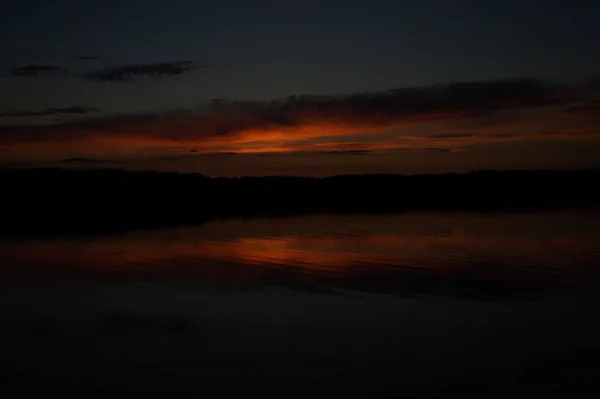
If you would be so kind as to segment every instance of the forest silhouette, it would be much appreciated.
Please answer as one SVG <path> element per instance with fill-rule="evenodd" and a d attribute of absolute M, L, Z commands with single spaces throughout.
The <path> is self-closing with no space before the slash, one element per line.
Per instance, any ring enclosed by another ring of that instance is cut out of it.
<path fill-rule="evenodd" d="M 464 174 L 412 175 L 385 174 L 343 175 L 321 178 L 280 176 L 260 177 L 214 178 L 196 174 L 149 172 L 134 172 L 112 169 L 76 170 L 50 169 L 0 169 L 0 181 L 2 185 L 3 220 L 0 229 L 0 234 L 5 236 L 79 234 L 120 232 L 132 229 L 197 224 L 216 218 L 249 217 L 275 217 L 314 213 L 374 213 L 424 210 L 459 211 L 526 211 L 565 208 L 573 209 L 599 207 L 600 193 L 593 182 L 600 181 L 600 169 L 569 171 L 542 170 L 536 171 L 478 171 Z"/>

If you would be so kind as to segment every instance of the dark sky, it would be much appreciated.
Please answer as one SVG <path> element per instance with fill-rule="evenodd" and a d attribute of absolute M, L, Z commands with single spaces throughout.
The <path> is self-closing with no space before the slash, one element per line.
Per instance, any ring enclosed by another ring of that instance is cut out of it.
<path fill-rule="evenodd" d="M 596 133 L 599 119 L 597 73 L 600 66 L 600 3 L 591 1 L 462 1 L 440 0 L 402 1 L 308 1 L 299 2 L 148 0 L 85 2 L 73 0 L 41 1 L 28 0 L 4 5 L 0 14 L 2 90 L 0 94 L 0 156 L 8 161 L 51 161 L 73 157 L 115 158 L 146 167 L 183 169 L 216 174 L 237 174 L 249 171 L 243 165 L 255 165 L 255 174 L 285 173 L 302 174 L 349 172 L 447 170 L 487 167 L 588 167 L 600 153 Z M 444 101 L 422 98 L 455 82 L 478 82 L 461 94 L 446 91 Z M 206 159 L 203 152 L 271 153 L 284 151 L 288 154 L 253 159 L 240 155 Z M 307 103 L 271 103 L 286 96 L 305 94 L 314 96 L 333 95 L 329 100 L 309 98 Z M 389 89 L 424 87 L 398 100 Z M 537 165 L 528 154 L 527 147 L 545 148 L 534 153 Z M 223 103 L 207 105 L 211 99 L 225 99 Z M 318 154 L 306 161 L 306 151 Z M 501 88 L 490 83 L 507 82 Z"/>

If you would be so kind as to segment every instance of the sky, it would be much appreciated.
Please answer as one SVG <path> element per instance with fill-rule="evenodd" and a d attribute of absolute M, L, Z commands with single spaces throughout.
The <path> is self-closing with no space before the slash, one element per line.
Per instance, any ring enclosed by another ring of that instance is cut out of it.
<path fill-rule="evenodd" d="M 234 0 L 209 3 L 190 0 L 107 0 L 100 2 L 25 0 L 4 5 L 0 17 L 0 144 L 0 165 L 88 167 L 197 172 L 212 176 L 267 175 L 325 175 L 349 173 L 436 173 L 491 169 L 564 169 L 600 167 L 600 6 L 597 2 L 512 0 L 479 2 L 462 0 L 378 1 L 322 1 L 285 2 Z"/>

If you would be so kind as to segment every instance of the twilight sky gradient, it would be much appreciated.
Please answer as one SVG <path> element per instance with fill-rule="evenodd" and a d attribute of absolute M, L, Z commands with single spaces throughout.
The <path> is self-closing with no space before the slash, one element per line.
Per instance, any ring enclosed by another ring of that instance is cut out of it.
<path fill-rule="evenodd" d="M 277 2 L 234 0 L 211 3 L 192 0 L 108 0 L 101 2 L 24 0 L 3 6 L 0 16 L 0 128 L 0 162 L 6 165 L 89 167 L 191 171 L 212 175 L 325 175 L 343 173 L 412 173 L 524 168 L 583 168 L 600 166 L 600 3 L 582 0 L 477 2 L 460 0 L 380 1 L 329 1 Z"/>

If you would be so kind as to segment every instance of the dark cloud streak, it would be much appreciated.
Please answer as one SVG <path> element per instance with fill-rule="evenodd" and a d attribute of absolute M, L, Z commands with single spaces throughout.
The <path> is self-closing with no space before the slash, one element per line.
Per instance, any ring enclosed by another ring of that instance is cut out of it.
<path fill-rule="evenodd" d="M 438 134 L 433 134 L 425 136 L 426 138 L 433 139 L 442 139 L 461 138 L 465 138 L 472 137 L 475 135 L 471 133 L 440 133 Z"/>
<path fill-rule="evenodd" d="M 235 152 L 216 152 L 214 153 L 207 153 L 199 154 L 197 155 L 204 156 L 230 156 L 237 155 L 237 153 Z"/>
<path fill-rule="evenodd" d="M 8 76 L 29 78 L 42 77 L 66 77 L 84 79 L 99 82 L 122 82 L 131 81 L 141 77 L 149 77 L 158 78 L 179 76 L 195 70 L 208 68 L 208 66 L 191 61 L 172 61 L 143 64 L 132 64 L 116 66 L 112 66 L 81 73 L 74 72 L 58 66 L 33 64 L 13 68 L 8 71 Z M 100 57 L 92 56 L 76 56 L 72 59 L 83 61 L 89 61 L 100 60 Z"/>
<path fill-rule="evenodd" d="M 102 58 L 98 56 L 90 56 L 80 55 L 78 56 L 72 57 L 76 60 L 87 61 L 92 61 L 99 60 Z"/>
<path fill-rule="evenodd" d="M 168 76 L 178 76 L 196 69 L 205 68 L 207 67 L 190 61 L 175 61 L 173 62 L 165 62 L 146 64 L 133 64 L 114 67 L 109 67 L 90 72 L 84 76 L 91 80 L 99 82 L 116 82 L 131 81 L 141 76 L 158 78 Z"/>
<path fill-rule="evenodd" d="M 22 118 L 33 117 L 39 117 L 48 116 L 69 114 L 70 115 L 81 115 L 95 112 L 99 112 L 100 110 L 96 108 L 85 107 L 79 106 L 71 106 L 73 107 L 55 108 L 49 108 L 44 110 L 38 111 L 16 111 L 6 112 L 0 113 L 0 119 Z"/>
<path fill-rule="evenodd" d="M 589 116 L 600 116 L 600 101 L 592 104 L 588 104 L 580 106 L 568 108 L 562 110 L 559 112 L 566 115 Z"/>
<path fill-rule="evenodd" d="M 53 76 L 64 76 L 69 75 L 69 71 L 63 68 L 57 66 L 49 65 L 43 65 L 34 64 L 13 68 L 9 71 L 9 75 L 17 77 L 30 77 Z"/>
<path fill-rule="evenodd" d="M 67 158 L 60 161 L 62 163 L 86 163 L 91 164 L 110 163 L 115 161 L 87 158 Z"/>
<path fill-rule="evenodd" d="M 342 155 L 366 155 L 372 153 L 372 151 L 368 150 L 336 150 L 334 151 L 326 151 L 325 153 L 329 154 Z"/>

